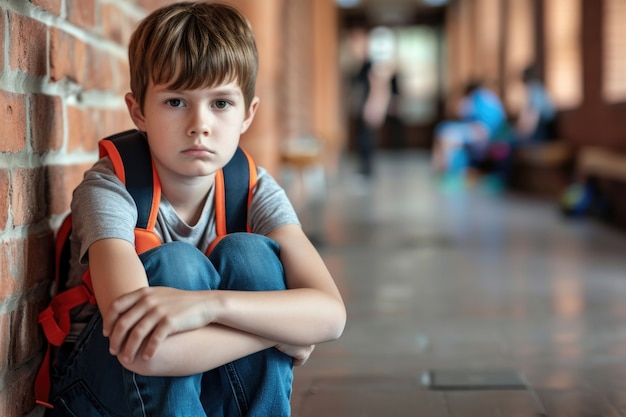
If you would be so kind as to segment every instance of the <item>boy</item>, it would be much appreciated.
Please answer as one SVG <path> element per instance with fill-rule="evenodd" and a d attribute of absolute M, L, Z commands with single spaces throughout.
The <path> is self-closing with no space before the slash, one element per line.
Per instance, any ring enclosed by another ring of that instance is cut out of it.
<path fill-rule="evenodd" d="M 86 174 L 73 196 L 72 268 L 70 282 L 77 285 L 85 268 L 89 268 L 98 308 L 88 305 L 73 312 L 72 332 L 58 351 L 52 377 L 50 416 L 288 416 L 293 366 L 305 363 L 315 344 L 340 337 L 346 320 L 343 301 L 324 263 L 299 226 L 295 212 L 278 184 L 260 167 L 248 217 L 252 233 L 234 233 L 222 239 L 207 257 L 204 253 L 215 238 L 214 175 L 234 156 L 240 136 L 251 124 L 260 101 L 254 94 L 257 65 L 256 47 L 249 23 L 237 10 L 223 4 L 177 3 L 157 10 L 140 23 L 130 41 L 131 92 L 125 96 L 130 115 L 140 132 L 144 132 L 163 192 L 155 229 L 164 244 L 137 256 L 133 234 L 138 210 L 122 182 L 115 176 L 110 158 L 102 158 Z"/>

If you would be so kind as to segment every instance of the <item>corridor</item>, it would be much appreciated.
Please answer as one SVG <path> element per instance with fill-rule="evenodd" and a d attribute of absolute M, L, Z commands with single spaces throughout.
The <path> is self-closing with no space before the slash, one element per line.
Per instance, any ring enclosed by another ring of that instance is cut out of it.
<path fill-rule="evenodd" d="M 353 169 L 347 162 L 331 183 L 323 214 L 320 249 L 343 294 L 348 308 L 348 323 L 341 340 L 318 346 L 307 364 L 296 369 L 293 402 L 294 417 L 449 417 L 533 417 L 626 416 L 626 234 L 590 219 L 566 220 L 560 217 L 554 203 L 512 194 L 498 195 L 480 187 L 465 191 L 441 190 L 431 176 L 426 155 L 415 152 L 379 154 L 376 179 L 369 189 L 354 186 Z"/>

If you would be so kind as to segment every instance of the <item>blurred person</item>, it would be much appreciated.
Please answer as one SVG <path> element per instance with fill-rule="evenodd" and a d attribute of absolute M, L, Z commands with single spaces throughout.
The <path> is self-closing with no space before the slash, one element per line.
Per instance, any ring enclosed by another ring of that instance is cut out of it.
<path fill-rule="evenodd" d="M 534 66 L 528 66 L 522 73 L 522 82 L 524 82 L 526 98 L 525 103 L 519 114 L 516 125 L 516 144 L 520 145 L 538 143 L 544 142 L 552 139 L 552 135 L 551 128 L 555 118 L 555 110 L 554 105 L 537 72 Z"/>
<path fill-rule="evenodd" d="M 351 83 L 354 104 L 353 109 L 356 122 L 356 144 L 359 163 L 359 172 L 366 180 L 373 176 L 373 161 L 376 145 L 376 135 L 385 122 L 393 96 L 398 94 L 397 82 L 394 65 L 392 60 L 394 47 L 393 34 L 389 28 L 374 28 L 369 34 L 361 30 L 357 32 L 360 36 L 359 42 L 365 43 L 365 47 L 362 51 L 360 68 L 352 78 Z"/>
<path fill-rule="evenodd" d="M 433 145 L 432 164 L 434 171 L 438 173 L 456 175 L 465 173 L 472 160 L 479 160 L 485 156 L 490 144 L 498 138 L 506 124 L 506 116 L 504 108 L 497 95 L 478 81 L 472 81 L 465 87 L 463 96 L 458 107 L 458 120 L 450 120 L 439 123 L 435 130 L 435 140 Z"/>

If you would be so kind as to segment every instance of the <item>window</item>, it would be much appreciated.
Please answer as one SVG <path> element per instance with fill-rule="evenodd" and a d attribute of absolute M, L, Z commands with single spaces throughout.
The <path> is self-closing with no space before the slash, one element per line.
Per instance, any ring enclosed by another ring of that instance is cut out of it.
<path fill-rule="evenodd" d="M 477 52 L 475 64 L 476 73 L 481 75 L 484 81 L 488 82 L 493 82 L 499 78 L 499 56 L 502 37 L 501 28 L 501 0 L 478 0 L 476 6 L 474 20 L 477 32 Z"/>
<path fill-rule="evenodd" d="M 534 40 L 534 11 L 532 0 L 516 0 L 508 3 L 507 18 L 508 35 L 506 39 L 505 58 L 505 79 L 506 86 L 505 91 L 506 95 L 505 100 L 507 108 L 514 114 L 518 113 L 525 99 L 524 87 L 521 78 L 522 71 L 530 65 L 535 63 Z"/>
<path fill-rule="evenodd" d="M 582 70 L 580 37 L 581 15 L 581 0 L 545 0 L 546 66 L 545 82 L 547 88 L 551 93 L 558 109 L 570 109 L 579 106 L 582 101 Z"/>
<path fill-rule="evenodd" d="M 604 33 L 603 39 L 604 55 L 603 94 L 606 100 L 610 102 L 626 101 L 626 27 L 623 23 L 626 18 L 626 2 L 623 0 L 604 0 Z"/>

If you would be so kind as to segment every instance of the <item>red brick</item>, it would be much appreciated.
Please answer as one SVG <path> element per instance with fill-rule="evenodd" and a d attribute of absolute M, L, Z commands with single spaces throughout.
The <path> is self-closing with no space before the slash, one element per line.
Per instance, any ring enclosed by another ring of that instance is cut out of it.
<path fill-rule="evenodd" d="M 13 222 L 15 226 L 23 226 L 42 220 L 46 217 L 47 209 L 45 186 L 45 168 L 17 168 L 13 171 L 12 186 L 12 194 L 11 207 L 13 215 Z"/>
<path fill-rule="evenodd" d="M 28 17 L 11 12 L 8 13 L 9 29 L 9 59 L 11 68 L 20 70 L 30 75 L 38 77 L 45 75 L 47 70 L 46 57 L 47 30 L 44 24 Z"/>
<path fill-rule="evenodd" d="M 51 150 L 57 150 L 61 148 L 63 144 L 63 124 L 62 103 L 60 97 L 40 94 L 31 95 L 30 107 L 31 137 L 33 150 L 38 154 L 42 154 Z"/>
<path fill-rule="evenodd" d="M 8 199 L 10 187 L 9 186 L 9 174 L 8 170 L 4 169 L 0 169 L 0 196 L 4 196 L 0 200 L 0 232 L 6 228 L 7 224 L 9 209 L 9 199 Z"/>
<path fill-rule="evenodd" d="M 2 280 L 0 280 L 0 301 L 4 300 L 9 296 L 14 296 L 36 287 L 42 283 L 53 280 L 54 256 L 54 234 L 52 230 L 48 230 L 23 238 L 0 242 L 0 269 L 2 273 Z"/>
<path fill-rule="evenodd" d="M 110 134 L 104 133 L 111 127 L 118 128 L 118 126 L 109 124 L 114 119 L 109 115 L 114 111 L 106 109 L 92 109 L 93 123 L 93 127 L 95 138 L 101 139 Z"/>
<path fill-rule="evenodd" d="M 51 229 L 34 235 L 29 236 L 26 240 L 26 246 L 18 259 L 22 258 L 19 264 L 24 270 L 24 276 L 22 286 L 23 290 L 30 290 L 47 281 L 52 281 L 54 278 L 54 235 Z"/>
<path fill-rule="evenodd" d="M 135 128 L 134 124 L 129 122 L 132 122 L 125 107 L 118 109 L 99 109 L 93 113 L 92 119 L 98 127 L 96 131 L 98 141 L 103 138 L 122 131 Z"/>
<path fill-rule="evenodd" d="M 166 6 L 172 3 L 174 1 L 170 0 L 136 0 L 137 5 L 143 8 L 149 12 L 161 7 Z"/>
<path fill-rule="evenodd" d="M 9 348 L 8 337 L 2 337 L 0 340 L 0 369 L 7 369 L 8 363 L 8 356 Z M 5 335 L 9 334 L 9 314 L 0 314 L 0 334 Z"/>
<path fill-rule="evenodd" d="M 126 109 L 117 109 L 113 110 L 109 109 L 101 109 L 96 116 L 97 123 L 100 128 L 98 130 L 98 137 L 103 138 L 122 131 L 136 128 L 132 122 Z"/>
<path fill-rule="evenodd" d="M 78 26 L 89 29 L 93 28 L 95 25 L 95 0 L 66 0 L 66 9 L 68 16 L 68 20 L 72 23 Z"/>
<path fill-rule="evenodd" d="M 32 4 L 43 9 L 48 11 L 53 14 L 59 16 L 61 9 L 61 0 L 29 0 Z"/>
<path fill-rule="evenodd" d="M 97 131 L 97 111 L 89 108 L 80 108 L 72 106 L 67 106 L 68 135 L 68 150 L 73 151 L 78 149 L 82 149 L 88 151 L 93 151 L 97 149 L 97 143 L 100 138 Z"/>
<path fill-rule="evenodd" d="M 84 172 L 93 165 L 89 163 L 85 164 L 64 166 L 58 165 L 52 165 L 47 167 L 47 176 L 50 190 L 56 190 L 49 197 L 50 213 L 56 215 L 61 215 L 69 210 L 73 191 L 82 180 Z"/>
<path fill-rule="evenodd" d="M 14 370 L 20 367 L 35 356 L 39 352 L 43 342 L 37 318 L 40 308 L 40 303 L 28 303 L 12 311 L 9 316 L 9 334 L 11 335 L 9 343 L 8 368 Z"/>
<path fill-rule="evenodd" d="M 26 103 L 25 96 L 20 94 L 16 94 L 0 90 L 0 126 L 3 126 L 0 130 L 0 152 L 8 152 L 13 153 L 18 152 L 24 149 L 26 144 Z"/>
<path fill-rule="evenodd" d="M 137 128 L 126 110 L 121 110 L 116 113 L 117 117 L 117 125 L 123 127 L 119 130 L 135 129 Z"/>
<path fill-rule="evenodd" d="M 50 77 L 51 81 L 60 81 L 65 78 L 73 81 L 79 84 L 83 84 L 86 71 L 86 45 L 82 41 L 63 31 L 57 28 L 52 28 L 50 32 Z"/>
<path fill-rule="evenodd" d="M 117 80 L 116 91 L 121 95 L 123 95 L 130 91 L 130 70 L 128 60 L 124 59 L 125 60 L 117 60 L 116 70 L 117 72 Z"/>
<path fill-rule="evenodd" d="M 137 24 L 137 20 L 128 15 L 121 10 L 114 4 L 102 4 L 101 6 L 102 26 L 103 36 L 116 43 L 122 45 L 128 45 L 129 40 L 132 33 Z"/>
<path fill-rule="evenodd" d="M 21 248 L 23 248 L 23 240 L 12 240 L 10 241 L 0 241 L 0 267 L 0 271 L 2 271 L 2 278 L 0 281 L 0 301 L 6 300 L 9 295 L 15 294 L 19 287 L 17 277 L 18 273 L 14 260 L 17 258 Z"/>
<path fill-rule="evenodd" d="M 94 89 L 108 91 L 114 90 L 113 81 L 112 62 L 113 60 L 110 54 L 102 50 L 87 45 L 86 51 L 87 57 L 87 73 L 85 83 L 85 89 L 89 90 Z"/>
<path fill-rule="evenodd" d="M 48 11 L 53 14 L 57 16 L 61 15 L 61 0 L 28 0 L 35 6 Z"/>
<path fill-rule="evenodd" d="M 37 368 L 34 368 L 34 362 L 13 370 L 9 370 L 5 377 L 5 388 L 0 394 L 0 409 L 3 417 L 18 417 L 34 414 L 30 412 L 35 408 L 33 387 Z M 36 415 L 41 415 L 37 412 Z"/>

